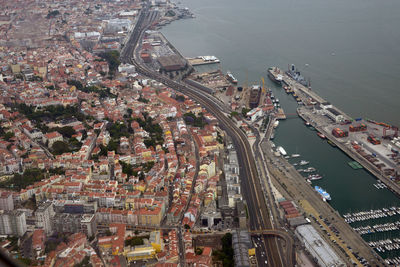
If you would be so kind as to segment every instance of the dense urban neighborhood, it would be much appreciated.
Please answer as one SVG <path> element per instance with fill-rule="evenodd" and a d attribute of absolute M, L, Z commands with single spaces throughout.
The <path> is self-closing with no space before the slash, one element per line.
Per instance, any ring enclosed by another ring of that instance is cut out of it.
<path fill-rule="evenodd" d="M 195 67 L 221 63 L 215 56 L 184 57 L 167 39 L 160 29 L 174 21 L 195 18 L 189 9 L 169 0 L 0 0 L 0 163 L 0 266 L 92 267 L 111 266 L 199 267 L 212 266 L 382 266 L 400 263 L 400 257 L 382 258 L 380 252 L 400 249 L 400 240 L 373 240 L 367 243 L 360 235 L 400 229 L 400 224 L 354 225 L 358 222 L 400 215 L 400 207 L 391 207 L 341 215 L 329 203 L 331 195 L 320 187 L 310 184 L 323 177 L 298 154 L 288 154 L 282 146 L 275 146 L 272 140 L 280 121 L 294 116 L 303 118 L 306 127 L 317 131 L 317 136 L 355 158 L 349 165 L 355 170 L 365 168 L 378 177 L 377 189 L 392 187 L 393 192 L 400 192 L 398 128 L 370 120 L 363 123 L 355 121 L 311 90 L 310 85 L 293 66 L 286 73 L 277 67 L 267 69 L 269 78 L 298 103 L 297 114 L 284 113 L 279 101 L 261 77 L 262 84 L 240 85 L 232 72 L 224 73 L 220 68 L 204 72 Z M 374 135 L 368 135 L 368 146 L 356 141 L 366 139 L 366 129 L 385 133 L 384 144 Z"/>

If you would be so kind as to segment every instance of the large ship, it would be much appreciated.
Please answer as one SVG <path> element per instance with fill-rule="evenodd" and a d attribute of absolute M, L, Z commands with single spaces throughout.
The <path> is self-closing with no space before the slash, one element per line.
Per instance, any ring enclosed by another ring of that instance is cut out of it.
<path fill-rule="evenodd" d="M 282 84 L 283 76 L 280 72 L 280 70 L 276 67 L 271 67 L 269 68 L 268 69 L 268 76 L 271 80 L 277 84 L 281 85 Z"/>
<path fill-rule="evenodd" d="M 324 201 L 330 201 L 331 199 L 330 194 L 325 191 L 325 190 L 318 186 L 315 186 L 315 190 L 319 193 Z"/>
<path fill-rule="evenodd" d="M 292 78 L 296 81 L 303 85 L 303 86 L 310 87 L 310 82 L 305 79 L 296 68 L 294 64 L 292 64 L 286 72 L 286 74 Z"/>
<path fill-rule="evenodd" d="M 249 102 L 249 106 L 251 109 L 256 108 L 259 104 L 261 93 L 261 87 L 258 85 L 253 85 L 250 90 L 251 90 L 250 93 Z"/>

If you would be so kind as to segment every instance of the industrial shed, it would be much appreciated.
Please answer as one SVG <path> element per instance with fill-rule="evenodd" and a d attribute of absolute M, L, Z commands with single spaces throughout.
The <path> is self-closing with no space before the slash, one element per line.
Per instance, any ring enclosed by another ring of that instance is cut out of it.
<path fill-rule="evenodd" d="M 297 227 L 295 232 L 299 239 L 304 243 L 305 247 L 316 260 L 320 266 L 325 267 L 342 267 L 346 266 L 345 264 L 334 251 L 322 238 L 312 225 L 302 225 Z"/>
<path fill-rule="evenodd" d="M 160 57 L 157 59 L 160 65 L 161 69 L 162 69 L 165 71 L 176 71 L 184 69 L 186 66 L 187 65 L 184 59 L 177 55 L 172 55 L 168 56 L 164 56 Z"/>

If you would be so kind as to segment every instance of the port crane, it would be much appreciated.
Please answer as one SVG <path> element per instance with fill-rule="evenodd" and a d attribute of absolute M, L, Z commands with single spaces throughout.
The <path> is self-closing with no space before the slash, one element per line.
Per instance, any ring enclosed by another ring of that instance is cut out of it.
<path fill-rule="evenodd" d="M 265 91 L 265 81 L 263 77 L 261 77 L 262 85 L 262 93 L 265 93 L 266 89 Z"/>

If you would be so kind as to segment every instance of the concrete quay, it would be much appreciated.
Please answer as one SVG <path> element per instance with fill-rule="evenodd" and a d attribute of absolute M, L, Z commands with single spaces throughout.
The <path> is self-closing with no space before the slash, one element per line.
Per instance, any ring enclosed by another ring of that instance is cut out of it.
<path fill-rule="evenodd" d="M 297 110 L 298 115 L 304 120 L 308 122 L 316 129 L 323 134 L 330 140 L 336 144 L 336 146 L 349 156 L 359 163 L 379 180 L 387 185 L 388 188 L 397 195 L 400 196 L 400 186 L 388 177 L 383 174 L 383 172 L 372 163 L 355 151 L 352 147 L 349 139 L 343 138 L 339 139 L 332 135 L 332 130 L 336 123 L 333 123 L 323 116 L 315 113 L 313 107 L 316 104 L 307 106 L 307 104 L 312 102 L 318 104 L 326 103 L 328 102 L 309 88 L 299 83 L 278 68 L 272 68 L 283 76 L 283 83 L 289 86 L 305 105 L 306 106 L 300 106 Z M 351 117 L 336 107 L 333 108 L 341 114 L 344 120 L 353 120 Z"/>
<path fill-rule="evenodd" d="M 307 101 L 311 100 L 311 99 L 319 103 L 324 103 L 328 102 L 309 88 L 299 83 L 295 80 L 289 76 L 280 69 L 276 67 L 273 67 L 273 69 L 281 74 L 282 74 L 283 80 L 282 78 L 283 84 L 284 84 L 288 85 L 299 97 L 302 101 L 303 103 L 307 103 Z M 350 119 L 352 118 L 336 107 L 334 108 L 342 115 L 343 115 L 345 119 Z"/>
<path fill-rule="evenodd" d="M 282 156 L 276 157 L 273 152 L 270 141 L 266 137 L 261 145 L 262 150 L 267 160 L 266 162 L 273 185 L 286 199 L 294 201 L 304 212 L 305 216 L 309 217 L 314 227 L 318 230 L 325 240 L 346 263 L 348 267 L 354 263 L 358 266 L 362 266 L 361 262 L 356 258 L 356 254 L 366 259 L 371 266 L 385 266 L 384 262 L 380 256 L 375 253 L 361 237 L 361 236 L 352 229 L 344 220 L 338 212 L 331 207 L 328 203 L 323 201 L 302 175 Z"/>
<path fill-rule="evenodd" d="M 331 132 L 328 129 L 328 125 L 323 123 L 319 117 L 321 116 L 313 113 L 312 110 L 305 107 L 299 107 L 297 110 L 298 115 L 304 120 L 308 122 L 316 129 L 323 134 L 330 140 L 335 143 L 335 145 L 350 157 L 361 164 L 361 165 L 378 179 L 387 185 L 388 189 L 389 189 L 397 195 L 400 196 L 400 188 L 398 184 L 397 184 L 389 178 L 383 175 L 381 171 L 374 165 L 363 157 L 353 149 L 351 145 L 333 136 Z"/>
<path fill-rule="evenodd" d="M 206 65 L 211 64 L 215 64 L 220 63 L 220 60 L 215 57 L 211 56 L 201 56 L 197 57 L 191 58 L 186 58 L 191 65 L 194 66 Z"/>

